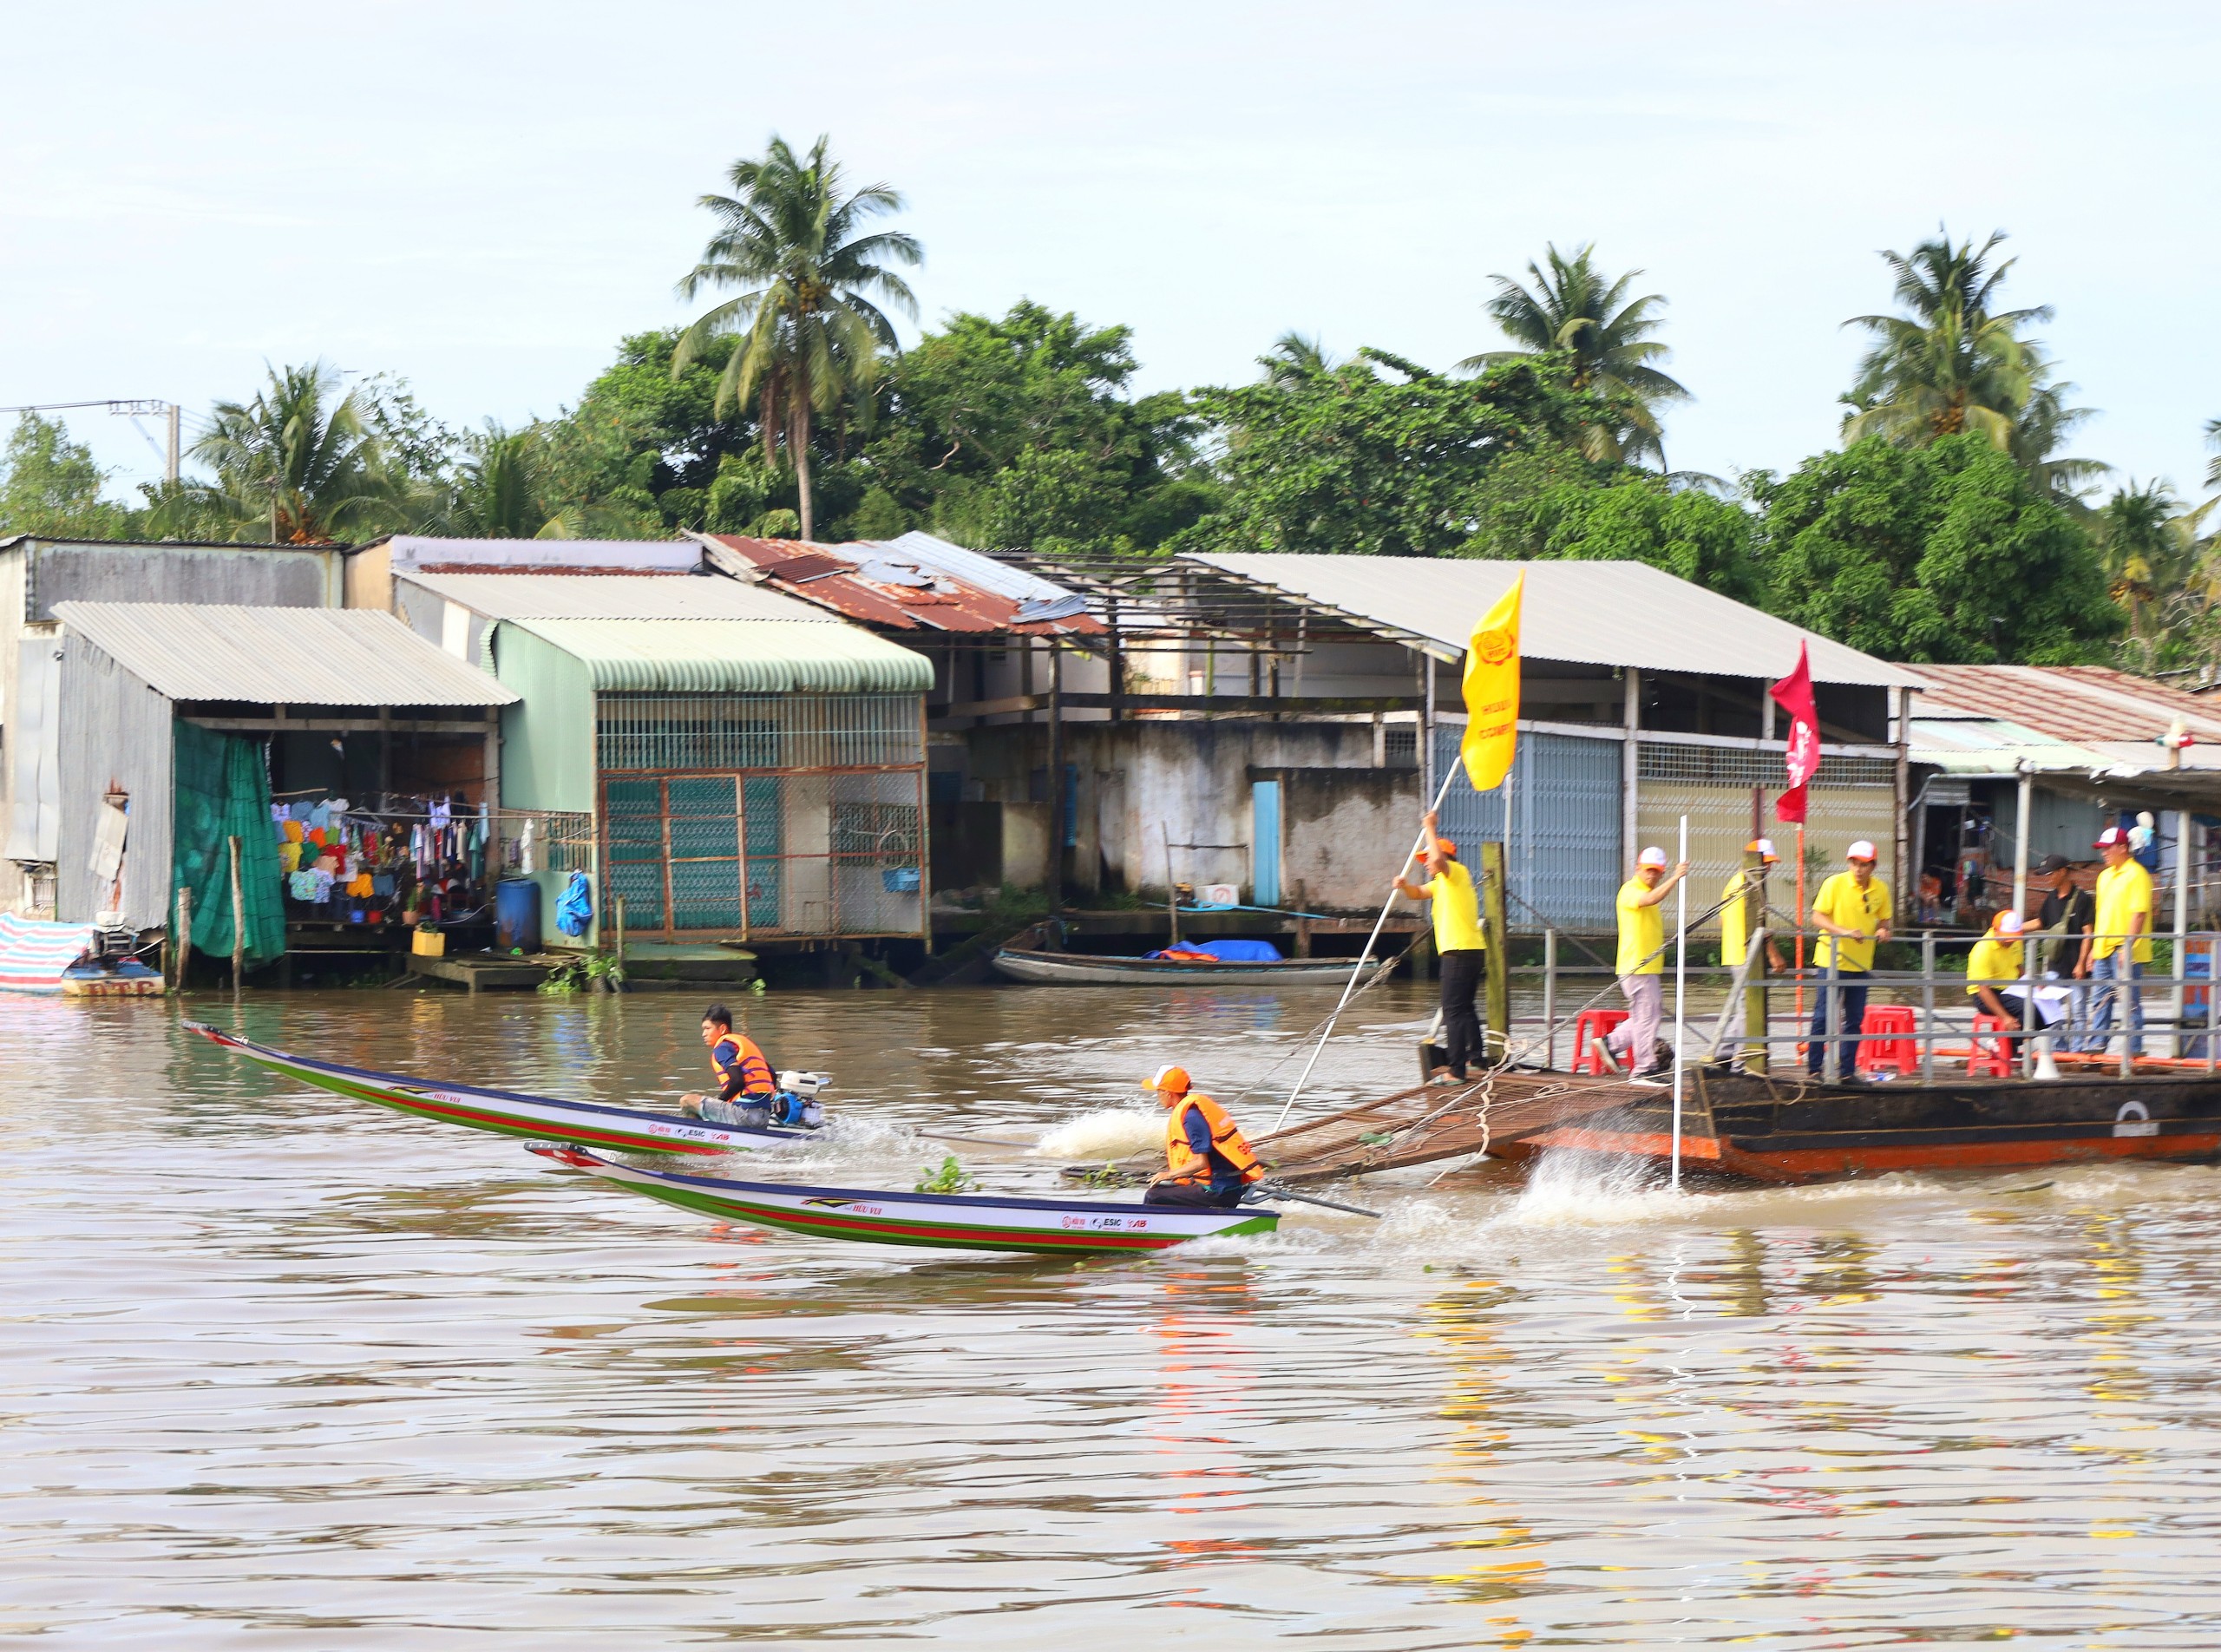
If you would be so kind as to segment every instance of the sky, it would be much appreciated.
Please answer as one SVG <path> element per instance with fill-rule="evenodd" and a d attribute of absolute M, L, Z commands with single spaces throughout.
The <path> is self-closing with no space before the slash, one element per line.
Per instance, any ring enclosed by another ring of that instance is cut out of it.
<path fill-rule="evenodd" d="M 1844 318 L 1889 305 L 1889 277 L 1877 254 L 1935 233 L 2010 234 L 2009 300 L 2056 311 L 2039 332 L 2094 416 L 2073 449 L 2202 497 L 2206 421 L 2221 414 L 2221 338 L 2198 294 L 2221 260 L 2221 132 L 2208 86 L 2221 20 L 2209 5 L 1988 0 L 1563 4 L 1036 4 L 497 3 L 371 0 L 351 5 L 0 3 L 12 75 L 0 140 L 0 405 L 135 397 L 181 402 L 191 419 L 256 389 L 266 364 L 323 357 L 351 373 L 397 372 L 449 423 L 515 423 L 572 403 L 625 334 L 686 320 L 672 289 L 709 233 L 695 200 L 775 132 L 800 146 L 827 132 L 855 180 L 893 183 L 927 256 L 914 280 L 925 325 L 960 309 L 999 313 L 1021 297 L 1133 330 L 1141 390 L 1242 381 L 1283 331 L 1317 335 L 1338 355 L 1369 344 L 1440 367 L 1500 343 L 1482 311 L 1495 274 L 1582 241 L 1664 297 L 1668 369 L 1696 394 L 1667 421 L 1669 462 L 1715 474 L 1786 468 L 1833 443 L 1860 340 Z M 124 488 L 159 472 L 160 421 L 66 414 Z"/>

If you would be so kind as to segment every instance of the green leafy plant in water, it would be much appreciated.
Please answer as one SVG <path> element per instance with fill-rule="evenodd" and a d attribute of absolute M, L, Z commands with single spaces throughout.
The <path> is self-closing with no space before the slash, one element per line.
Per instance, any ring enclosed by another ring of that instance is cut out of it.
<path fill-rule="evenodd" d="M 977 1183 L 965 1175 L 956 1157 L 947 1154 L 937 1171 L 928 1169 L 921 1173 L 921 1178 L 915 1184 L 914 1190 L 923 1193 L 950 1194 L 961 1193 L 977 1186 Z"/>
<path fill-rule="evenodd" d="M 621 960 L 613 954 L 595 954 L 582 955 L 566 963 L 546 977 L 537 989 L 542 994 L 554 996 L 571 995 L 597 987 L 615 990 L 622 988 L 626 977 Z"/>
<path fill-rule="evenodd" d="M 1086 1186 L 1099 1188 L 1114 1188 L 1127 1185 L 1137 1178 L 1114 1162 L 1106 1162 L 1101 1168 L 1077 1175 L 1073 1179 Z"/>

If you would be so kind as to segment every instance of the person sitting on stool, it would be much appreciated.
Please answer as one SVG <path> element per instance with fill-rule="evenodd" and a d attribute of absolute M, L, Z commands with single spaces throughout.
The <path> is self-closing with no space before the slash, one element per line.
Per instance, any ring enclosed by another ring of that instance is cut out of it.
<path fill-rule="evenodd" d="M 1166 1137 L 1167 1169 L 1151 1180 L 1143 1200 L 1145 1204 L 1226 1208 L 1236 1206 L 1246 1185 L 1263 1178 L 1263 1168 L 1232 1118 L 1210 1097 L 1191 1092 L 1189 1075 L 1180 1066 L 1169 1065 L 1160 1068 L 1145 1084 L 1169 1111 Z"/>
<path fill-rule="evenodd" d="M 1430 877 L 1424 885 L 1413 885 L 1399 874 L 1392 882 L 1395 891 L 1411 900 L 1431 901 L 1435 942 L 1440 962 L 1439 1005 L 1444 1025 L 1445 1062 L 1449 1081 L 1466 1083 L 1470 1064 L 1485 1060 L 1484 1041 L 1475 1008 L 1475 997 L 1484 977 L 1485 939 L 1480 917 L 1478 898 L 1471 874 L 1457 858 L 1456 845 L 1436 833 L 1437 815 L 1431 811 L 1424 818 L 1427 844 L 1421 857 Z"/>

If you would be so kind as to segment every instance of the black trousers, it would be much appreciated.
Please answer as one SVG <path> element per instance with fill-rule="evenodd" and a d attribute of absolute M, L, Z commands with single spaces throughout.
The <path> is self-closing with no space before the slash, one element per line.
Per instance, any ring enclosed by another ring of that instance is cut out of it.
<path fill-rule="evenodd" d="M 1484 1036 L 1475 1008 L 1475 999 L 1484 980 L 1485 954 L 1483 949 L 1451 949 L 1440 953 L 1440 1007 L 1443 1015 L 1445 1061 L 1453 1074 L 1464 1075 L 1471 1065 L 1482 1062 L 1485 1053 Z"/>
<path fill-rule="evenodd" d="M 1237 1181 L 1230 1183 L 1155 1183 L 1145 1191 L 1143 1204 L 1198 1208 L 1232 1208 L 1238 1204 L 1245 1184 Z"/>

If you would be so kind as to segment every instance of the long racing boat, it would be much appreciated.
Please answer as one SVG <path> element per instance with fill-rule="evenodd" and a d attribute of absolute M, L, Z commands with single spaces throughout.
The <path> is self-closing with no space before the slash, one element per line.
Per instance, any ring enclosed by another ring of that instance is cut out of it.
<path fill-rule="evenodd" d="M 726 1124 L 645 1110 L 570 1101 L 468 1085 L 429 1083 L 415 1078 L 325 1062 L 260 1046 L 207 1024 L 187 1019 L 183 1027 L 266 1069 L 322 1090 L 437 1122 L 538 1141 L 552 1140 L 635 1152 L 712 1154 L 759 1148 L 808 1138 L 809 1129 Z"/>
<path fill-rule="evenodd" d="M 906 1193 L 729 1180 L 638 1169 L 577 1148 L 538 1145 L 530 1151 L 659 1201 L 701 1214 L 830 1239 L 922 1248 L 1062 1254 L 1160 1250 L 1196 1238 L 1269 1234 L 1277 1227 L 1278 1213 L 1247 1205 L 1224 1210 L 966 1194 Z"/>

